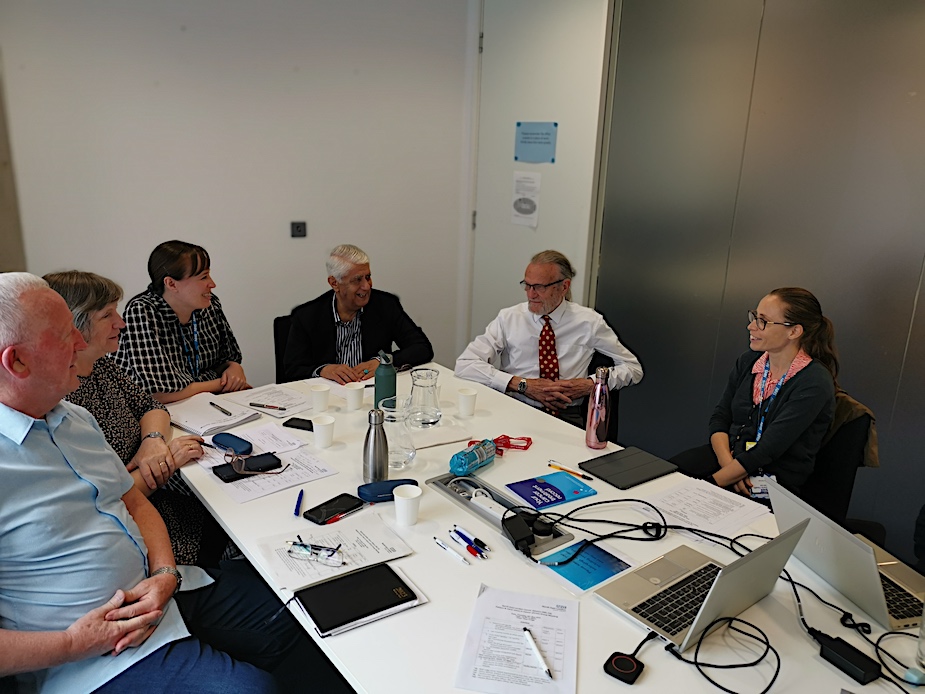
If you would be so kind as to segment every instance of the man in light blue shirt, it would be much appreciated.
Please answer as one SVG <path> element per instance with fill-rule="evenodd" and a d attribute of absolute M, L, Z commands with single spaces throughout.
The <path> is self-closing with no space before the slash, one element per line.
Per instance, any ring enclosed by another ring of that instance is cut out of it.
<path fill-rule="evenodd" d="M 0 273 L 0 580 L 0 676 L 16 675 L 21 691 L 63 692 L 100 691 L 172 691 L 181 687 L 197 692 L 276 691 L 271 676 L 254 666 L 233 659 L 220 648 L 265 666 L 274 665 L 299 638 L 307 638 L 294 622 L 279 621 L 261 632 L 278 603 L 256 594 L 270 592 L 258 581 L 227 579 L 217 571 L 213 585 L 173 599 L 182 579 L 176 568 L 166 528 L 157 512 L 139 491 L 88 411 L 60 400 L 77 387 L 76 356 L 86 346 L 64 301 L 39 278 L 23 273 Z M 264 643 L 289 641 L 278 653 L 266 654 Z M 233 601 L 232 592 L 248 602 L 249 615 Z M 189 636 L 188 623 L 193 632 L 207 634 L 203 641 Z"/>

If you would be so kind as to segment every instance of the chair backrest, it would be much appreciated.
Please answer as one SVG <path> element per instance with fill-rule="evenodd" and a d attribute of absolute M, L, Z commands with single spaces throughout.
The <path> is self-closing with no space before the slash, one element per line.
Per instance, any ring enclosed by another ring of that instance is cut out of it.
<path fill-rule="evenodd" d="M 274 318 L 273 325 L 273 331 L 275 358 L 275 363 L 276 383 L 283 383 L 288 381 L 285 374 L 284 359 L 290 329 L 291 319 L 290 315 L 286 315 Z"/>
<path fill-rule="evenodd" d="M 820 449 L 816 457 L 814 471 L 802 488 L 800 496 L 809 504 L 826 515 L 839 524 L 845 524 L 856 475 L 858 468 L 864 465 L 865 448 L 867 444 L 871 420 L 869 415 L 865 414 L 841 425 Z"/>

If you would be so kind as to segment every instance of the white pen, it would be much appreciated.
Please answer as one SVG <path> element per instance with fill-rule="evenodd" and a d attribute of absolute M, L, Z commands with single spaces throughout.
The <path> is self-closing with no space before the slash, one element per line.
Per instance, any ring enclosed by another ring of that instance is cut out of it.
<path fill-rule="evenodd" d="M 552 673 L 545 661 L 531 632 L 527 627 L 523 627 L 523 631 L 526 639 L 532 650 L 536 658 L 550 679 L 554 679 Z"/>
<path fill-rule="evenodd" d="M 454 551 L 447 545 L 435 536 L 433 538 L 436 544 L 456 559 L 460 561 L 464 564 L 469 565 L 469 562 L 463 557 Z"/>

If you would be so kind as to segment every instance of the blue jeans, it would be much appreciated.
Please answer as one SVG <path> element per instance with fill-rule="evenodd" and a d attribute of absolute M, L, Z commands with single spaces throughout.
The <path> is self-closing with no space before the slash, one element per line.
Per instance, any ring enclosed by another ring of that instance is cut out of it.
<path fill-rule="evenodd" d="M 270 621 L 282 604 L 246 560 L 222 561 L 218 570 L 208 570 L 216 582 L 199 590 L 180 593 L 176 596 L 177 604 L 192 637 L 166 645 L 134 665 L 96 691 L 102 693 L 129 692 L 134 693 L 191 691 L 212 694 L 231 692 L 246 694 L 262 692 L 301 691 L 306 683 L 305 675 L 316 669 L 328 672 L 334 668 L 288 611 L 284 610 Z M 291 654 L 299 659 L 299 668 L 278 678 L 270 675 Z M 338 672 L 334 676 L 341 681 Z"/>

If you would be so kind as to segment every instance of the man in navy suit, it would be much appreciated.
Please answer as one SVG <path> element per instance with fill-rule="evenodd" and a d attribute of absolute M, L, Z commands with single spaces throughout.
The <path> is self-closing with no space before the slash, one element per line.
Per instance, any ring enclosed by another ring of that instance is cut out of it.
<path fill-rule="evenodd" d="M 356 246 L 344 243 L 332 250 L 326 264 L 331 290 L 311 301 L 296 307 L 291 314 L 291 326 L 284 359 L 287 380 L 296 380 L 320 376 L 341 383 L 364 380 L 372 377 L 380 363 L 377 357 L 380 350 L 393 355 L 395 368 L 418 365 L 433 360 L 433 347 L 424 332 L 405 312 L 397 296 L 380 290 L 373 290 L 368 255 Z M 399 348 L 392 351 L 393 343 Z"/>

